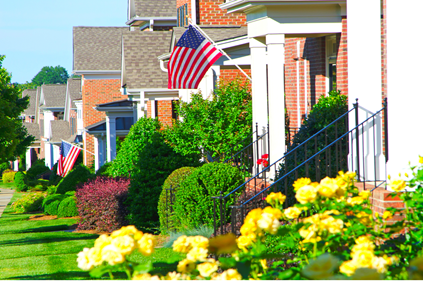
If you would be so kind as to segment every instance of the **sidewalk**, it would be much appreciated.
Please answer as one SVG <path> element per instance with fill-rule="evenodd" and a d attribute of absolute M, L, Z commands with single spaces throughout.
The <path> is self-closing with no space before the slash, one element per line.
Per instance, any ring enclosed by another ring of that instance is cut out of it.
<path fill-rule="evenodd" d="M 11 199 L 15 191 L 16 190 L 4 189 L 0 189 L 0 218 L 4 210 L 7 206 Z"/>

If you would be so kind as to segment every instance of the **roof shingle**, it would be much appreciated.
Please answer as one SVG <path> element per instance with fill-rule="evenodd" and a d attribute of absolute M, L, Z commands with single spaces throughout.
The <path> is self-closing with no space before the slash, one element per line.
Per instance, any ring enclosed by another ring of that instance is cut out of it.
<path fill-rule="evenodd" d="M 74 101 L 82 98 L 81 87 L 81 78 L 69 78 L 67 82 L 68 86 L 67 85 L 71 101 L 71 108 L 76 108 Z"/>
<path fill-rule="evenodd" d="M 31 135 L 35 137 L 35 140 L 40 140 L 40 129 L 39 124 L 33 123 L 24 122 L 23 124 L 26 128 L 29 135 Z"/>
<path fill-rule="evenodd" d="M 60 142 L 63 140 L 68 140 L 71 136 L 70 131 L 70 127 L 68 122 L 63 120 L 55 120 L 51 121 L 51 134 L 52 136 L 50 141 L 53 142 Z"/>
<path fill-rule="evenodd" d="M 66 92 L 67 85 L 65 84 L 45 84 L 43 85 L 42 86 L 42 92 L 44 96 L 44 104 L 41 108 L 64 108 L 65 104 Z"/>
<path fill-rule="evenodd" d="M 24 110 L 24 115 L 29 116 L 35 116 L 37 101 L 37 90 L 35 89 L 25 89 L 22 94 L 22 98 L 23 97 L 29 96 L 29 103 L 28 108 Z"/>
<path fill-rule="evenodd" d="M 153 0 L 134 0 L 135 10 L 136 15 L 139 17 L 157 18 L 158 17 L 176 17 L 176 6 L 177 8 L 176 0 L 159 0 L 161 1 Z"/>
<path fill-rule="evenodd" d="M 213 25 L 209 26 L 200 26 L 200 27 L 213 41 L 217 42 L 221 41 L 235 38 L 248 35 L 247 34 L 247 27 L 245 26 L 222 26 Z M 174 29 L 176 41 L 178 41 L 187 28 L 183 27 L 176 27 Z"/>

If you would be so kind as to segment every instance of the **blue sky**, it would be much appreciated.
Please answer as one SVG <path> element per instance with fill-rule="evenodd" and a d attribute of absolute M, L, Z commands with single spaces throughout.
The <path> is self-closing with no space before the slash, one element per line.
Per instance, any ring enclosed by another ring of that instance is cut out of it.
<path fill-rule="evenodd" d="M 70 76 L 72 70 L 72 26 L 124 26 L 127 19 L 127 0 L 75 0 L 69 1 L 47 0 L 24 0 L 18 1 L 0 0 L 0 55 L 6 55 L 3 65 L 12 75 L 12 82 L 24 83 L 31 80 L 44 66 L 55 66 L 59 65 L 67 69 Z"/>

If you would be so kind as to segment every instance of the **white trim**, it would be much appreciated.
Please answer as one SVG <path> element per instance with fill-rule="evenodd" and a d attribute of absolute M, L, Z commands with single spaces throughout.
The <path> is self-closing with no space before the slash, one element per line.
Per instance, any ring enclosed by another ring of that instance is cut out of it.
<path fill-rule="evenodd" d="M 98 111 L 105 112 L 131 112 L 133 111 L 133 107 L 94 107 L 92 108 Z"/>
<path fill-rule="evenodd" d="M 216 43 L 220 48 L 225 49 L 242 45 L 247 44 L 249 44 L 249 40 L 248 35 L 244 35 L 246 36 L 242 36 L 226 40 Z"/>
<path fill-rule="evenodd" d="M 73 74 L 77 75 L 98 74 L 120 74 L 121 72 L 121 70 L 75 70 L 77 71 L 73 71 Z"/>
<path fill-rule="evenodd" d="M 196 0 L 191 0 L 191 18 L 193 23 L 196 24 L 197 24 L 196 9 Z"/>

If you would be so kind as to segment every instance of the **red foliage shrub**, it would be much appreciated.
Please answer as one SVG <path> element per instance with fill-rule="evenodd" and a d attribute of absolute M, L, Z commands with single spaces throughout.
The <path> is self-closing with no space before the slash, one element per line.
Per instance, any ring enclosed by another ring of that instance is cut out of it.
<path fill-rule="evenodd" d="M 76 191 L 75 195 L 77 199 L 77 204 L 79 215 L 81 218 L 77 230 L 93 230 L 111 232 L 129 223 L 126 220 L 127 210 L 124 203 L 128 195 L 128 187 L 130 183 L 130 180 L 125 178 L 111 178 L 100 176 L 95 179 L 86 183 Z"/>

